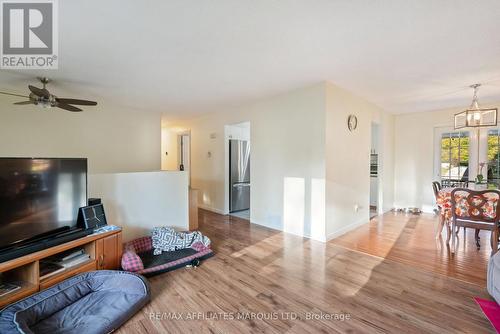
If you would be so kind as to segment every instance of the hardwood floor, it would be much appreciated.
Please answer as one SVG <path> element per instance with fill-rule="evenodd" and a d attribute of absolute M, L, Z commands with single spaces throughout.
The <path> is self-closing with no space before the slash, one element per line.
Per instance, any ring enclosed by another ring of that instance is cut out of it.
<path fill-rule="evenodd" d="M 438 222 L 436 216 L 429 214 L 416 215 L 396 213 L 386 213 L 385 215 L 374 218 L 370 222 L 332 241 L 332 243 L 354 250 L 396 261 L 414 267 L 455 278 L 479 285 L 482 287 L 486 287 L 486 268 L 491 251 L 490 242 L 490 233 L 486 231 L 480 231 L 481 247 L 478 251 L 474 241 L 474 229 L 466 229 L 465 244 L 463 229 L 458 233 L 458 245 L 456 255 L 451 253 L 451 244 L 446 244 L 446 235 L 445 228 L 440 238 L 436 240 L 435 235 Z"/>
<path fill-rule="evenodd" d="M 120 329 L 119 333 L 371 333 L 443 333 L 447 332 L 482 333 L 494 331 L 473 300 L 474 296 L 489 298 L 484 286 L 486 240 L 482 250 L 476 253 L 476 264 L 471 256 L 459 253 L 456 258 L 460 268 L 445 264 L 449 256 L 444 247 L 434 251 L 427 243 L 432 240 L 433 248 L 437 246 L 428 227 L 434 224 L 431 216 L 383 216 L 338 239 L 323 243 L 250 224 L 246 220 L 199 210 L 200 229 L 211 238 L 216 256 L 205 261 L 199 268 L 182 269 L 150 278 L 153 300 Z M 467 262 L 471 265 L 477 273 L 468 273 Z"/>

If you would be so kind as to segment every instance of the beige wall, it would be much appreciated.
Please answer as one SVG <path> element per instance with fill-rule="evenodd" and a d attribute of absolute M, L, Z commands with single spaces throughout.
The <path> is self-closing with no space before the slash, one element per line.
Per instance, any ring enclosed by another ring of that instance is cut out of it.
<path fill-rule="evenodd" d="M 178 160 L 178 131 L 171 129 L 164 125 L 161 130 L 161 170 L 169 170 L 171 171 L 179 169 Z"/>
<path fill-rule="evenodd" d="M 369 175 L 369 159 L 371 143 L 371 121 L 380 124 L 380 141 L 383 170 L 380 178 L 382 195 L 383 212 L 393 207 L 393 144 L 394 118 L 372 104 L 331 84 L 322 83 L 311 87 L 304 88 L 242 107 L 209 114 L 199 119 L 178 123 L 174 127 L 190 129 L 192 138 L 192 187 L 200 189 L 200 203 L 207 208 L 222 213 L 227 213 L 226 197 L 227 193 L 224 126 L 245 121 L 250 121 L 252 151 L 251 158 L 251 222 L 320 240 L 343 233 L 368 220 L 370 180 Z M 359 121 L 358 129 L 351 134 L 347 129 L 347 115 L 357 114 Z M 355 205 L 359 207 L 358 211 L 353 210 Z"/>
<path fill-rule="evenodd" d="M 175 127 L 191 129 L 191 157 L 192 161 L 191 178 L 192 187 L 200 189 L 200 202 L 202 206 L 221 213 L 227 213 L 226 196 L 226 166 L 225 125 L 250 121 L 252 151 L 251 156 L 251 220 L 255 223 L 301 235 L 311 236 L 315 221 L 312 207 L 317 198 L 312 198 L 313 179 L 324 180 L 324 84 L 319 84 L 237 108 L 209 114 L 201 118 L 176 124 Z M 321 233 L 324 239 L 324 229 Z"/>
<path fill-rule="evenodd" d="M 434 149 L 434 128 L 437 126 L 453 126 L 453 115 L 456 110 L 443 110 L 439 111 L 396 115 L 395 121 L 395 206 L 403 208 L 408 207 L 428 208 L 433 206 L 434 202 L 431 186 L 433 179 Z"/>
<path fill-rule="evenodd" d="M 91 174 L 88 181 L 90 196 L 101 198 L 105 204 L 107 220 L 123 228 L 124 242 L 149 234 L 154 227 L 167 225 L 184 231 L 188 229 L 188 173 L 178 171 L 163 172 L 115 173 Z"/>
<path fill-rule="evenodd" d="M 89 161 L 89 173 L 98 173 L 160 170 L 160 113 L 136 112 L 102 106 L 85 108 L 83 113 L 71 113 L 56 109 L 44 109 L 32 106 L 12 106 L 13 99 L 1 97 L 0 102 L 0 156 L 23 157 L 87 157 Z"/>
<path fill-rule="evenodd" d="M 327 82 L 326 89 L 326 231 L 327 238 L 332 238 L 342 234 L 361 224 L 365 223 L 369 220 L 370 181 L 369 170 L 371 142 L 371 126 L 372 122 L 379 124 L 379 155 L 381 172 L 379 177 L 380 203 L 382 207 L 382 212 L 390 209 L 393 204 L 393 133 L 394 129 L 393 116 L 386 113 L 381 109 L 356 95 Z M 350 114 L 357 115 L 358 125 L 356 131 L 350 132 L 347 126 L 347 119 Z"/>
<path fill-rule="evenodd" d="M 452 130 L 454 114 L 462 111 L 464 107 L 459 107 L 441 110 L 396 115 L 395 120 L 395 200 L 395 206 L 399 208 L 414 207 L 420 208 L 427 212 L 432 212 L 435 202 L 431 184 L 435 180 L 436 168 L 434 158 L 436 151 L 434 142 L 436 128 L 446 128 Z M 475 131 L 471 130 L 471 146 L 475 144 Z M 471 153 L 470 159 L 473 165 L 476 165 L 477 157 Z M 500 103 L 495 103 L 484 107 L 498 107 Z M 471 173 L 474 174 L 475 168 L 471 165 Z M 482 130 L 482 134 L 486 134 L 486 130 Z M 475 175 L 471 175 L 472 180 Z"/>

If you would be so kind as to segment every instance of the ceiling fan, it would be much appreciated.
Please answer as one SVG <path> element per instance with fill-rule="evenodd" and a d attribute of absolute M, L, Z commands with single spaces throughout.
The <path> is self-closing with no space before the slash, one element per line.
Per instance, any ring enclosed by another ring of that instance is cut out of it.
<path fill-rule="evenodd" d="M 97 102 L 92 101 L 68 98 L 60 98 L 50 93 L 46 88 L 46 86 L 50 81 L 47 77 L 41 77 L 43 78 L 38 78 L 42 84 L 44 88 L 39 88 L 31 85 L 27 85 L 31 93 L 28 96 L 0 91 L 0 94 L 22 97 L 30 99 L 28 101 L 16 102 L 15 105 L 27 105 L 32 104 L 41 106 L 45 108 L 54 107 L 60 108 L 68 111 L 75 112 L 79 112 L 83 110 L 73 105 L 96 106 Z"/>

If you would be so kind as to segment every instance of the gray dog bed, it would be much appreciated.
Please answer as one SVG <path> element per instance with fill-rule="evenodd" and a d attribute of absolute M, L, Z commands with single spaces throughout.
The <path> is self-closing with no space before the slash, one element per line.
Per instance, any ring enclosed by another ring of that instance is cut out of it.
<path fill-rule="evenodd" d="M 52 334 L 61 333 L 76 333 L 81 334 L 108 333 L 118 328 L 145 305 L 150 299 L 150 288 L 148 283 L 142 276 L 127 272 L 102 270 L 81 274 L 64 281 L 50 288 L 8 306 L 0 311 L 0 333 L 48 333 Z"/>

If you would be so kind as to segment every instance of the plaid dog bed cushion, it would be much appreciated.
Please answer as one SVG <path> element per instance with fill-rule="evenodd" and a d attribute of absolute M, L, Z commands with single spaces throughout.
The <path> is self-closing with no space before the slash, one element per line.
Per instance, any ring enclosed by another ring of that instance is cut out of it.
<path fill-rule="evenodd" d="M 151 245 L 151 241 L 143 240 L 151 237 L 145 237 L 133 241 L 125 245 L 125 250 L 122 259 L 122 268 L 125 270 L 148 276 L 165 272 L 186 266 L 196 259 L 203 260 L 213 256 L 213 251 L 200 242 L 196 242 L 189 248 L 168 252 L 164 252 L 160 255 L 155 255 Z M 136 251 L 135 246 L 140 250 Z"/>

